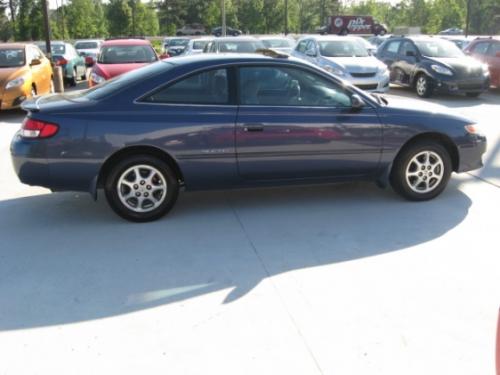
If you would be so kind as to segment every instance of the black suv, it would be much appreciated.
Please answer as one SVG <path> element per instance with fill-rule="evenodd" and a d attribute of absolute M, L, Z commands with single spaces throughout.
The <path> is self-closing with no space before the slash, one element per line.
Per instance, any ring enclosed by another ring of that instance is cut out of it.
<path fill-rule="evenodd" d="M 468 96 L 476 97 L 489 88 L 489 74 L 487 66 L 467 56 L 453 43 L 443 39 L 426 36 L 417 36 L 413 37 L 391 37 L 377 48 L 376 56 L 387 65 L 390 71 L 390 81 L 396 84 L 415 88 L 417 95 L 421 97 L 429 97 L 435 92 L 458 93 L 464 93 Z"/>

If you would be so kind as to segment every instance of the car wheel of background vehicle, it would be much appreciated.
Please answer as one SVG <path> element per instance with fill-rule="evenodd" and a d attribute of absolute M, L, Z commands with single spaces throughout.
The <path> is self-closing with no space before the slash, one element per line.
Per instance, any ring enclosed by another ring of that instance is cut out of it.
<path fill-rule="evenodd" d="M 178 32 L 177 31 L 176 36 L 183 36 L 183 33 L 182 32 Z"/>
<path fill-rule="evenodd" d="M 55 91 L 55 87 L 53 78 L 51 78 L 50 84 L 49 93 L 54 93 Z"/>
<path fill-rule="evenodd" d="M 105 185 L 105 193 L 109 204 L 116 213 L 125 219 L 136 222 L 144 222 L 156 220 L 166 214 L 174 205 L 178 195 L 179 183 L 174 173 L 167 163 L 157 158 L 146 155 L 137 155 L 124 159 L 116 164 L 106 178 Z"/>
<path fill-rule="evenodd" d="M 466 93 L 467 98 L 468 97 L 475 98 L 479 97 L 481 93 L 477 92 L 470 92 Z"/>
<path fill-rule="evenodd" d="M 348 35 L 348 30 L 345 28 L 344 28 L 340 31 L 339 35 Z"/>
<path fill-rule="evenodd" d="M 384 36 L 387 32 L 385 29 L 381 29 L 379 32 L 379 34 L 380 36 Z"/>
<path fill-rule="evenodd" d="M 391 173 L 390 178 L 391 185 L 396 192 L 408 200 L 417 201 L 422 201 L 432 199 L 441 193 L 445 188 L 451 175 L 452 165 L 450 156 L 446 148 L 436 141 L 428 140 L 423 140 L 410 145 L 402 150 L 394 162 Z"/>
<path fill-rule="evenodd" d="M 415 85 L 415 89 L 418 96 L 423 98 L 427 98 L 431 96 L 433 91 L 433 85 L 431 79 L 424 74 L 422 73 L 416 78 Z"/>
<path fill-rule="evenodd" d="M 86 81 L 87 79 L 87 75 L 86 68 L 84 68 L 84 72 L 82 76 L 81 75 L 81 79 L 82 81 Z"/>
<path fill-rule="evenodd" d="M 35 97 L 37 94 L 36 87 L 32 85 L 31 92 L 31 97 Z"/>
<path fill-rule="evenodd" d="M 73 70 L 73 75 L 70 79 L 69 84 L 70 82 L 70 86 L 74 86 L 73 87 L 77 85 L 77 73 L 76 66 Z"/>

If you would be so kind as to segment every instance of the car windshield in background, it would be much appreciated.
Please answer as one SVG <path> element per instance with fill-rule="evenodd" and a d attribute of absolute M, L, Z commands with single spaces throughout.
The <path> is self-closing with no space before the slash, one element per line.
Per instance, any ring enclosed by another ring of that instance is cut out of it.
<path fill-rule="evenodd" d="M 193 49 L 196 50 L 202 50 L 207 45 L 209 41 L 207 40 L 205 41 L 197 41 L 193 42 Z"/>
<path fill-rule="evenodd" d="M 118 45 L 116 46 L 107 46 L 103 47 L 99 56 L 98 62 L 104 64 L 115 64 L 138 63 L 148 63 L 157 61 L 157 57 L 152 48 L 146 45 Z"/>
<path fill-rule="evenodd" d="M 98 47 L 98 43 L 96 42 L 79 42 L 75 44 L 75 48 L 78 49 L 97 49 Z"/>
<path fill-rule="evenodd" d="M 464 53 L 453 43 L 449 41 L 442 40 L 438 40 L 420 41 L 416 40 L 415 43 L 419 50 L 421 54 L 428 57 L 443 58 L 456 58 L 463 57 Z"/>
<path fill-rule="evenodd" d="M 139 68 L 118 76 L 86 90 L 74 91 L 65 93 L 64 97 L 70 100 L 73 100 L 81 98 L 92 100 L 100 100 L 124 88 L 132 85 L 138 82 L 140 82 L 152 76 L 165 72 L 175 66 L 167 61 L 158 61 L 158 62 Z"/>
<path fill-rule="evenodd" d="M 52 55 L 64 55 L 65 51 L 65 46 L 62 44 L 53 44 L 52 43 L 51 48 Z M 44 42 L 43 44 L 39 44 L 38 47 L 45 53 L 47 53 L 46 46 Z"/>
<path fill-rule="evenodd" d="M 293 42 L 285 39 L 267 39 L 262 41 L 265 47 L 270 48 L 292 48 L 293 46 Z"/>
<path fill-rule="evenodd" d="M 12 49 L 0 49 L 0 68 L 4 68 L 24 66 L 25 62 L 25 53 L 23 48 L 14 48 Z"/>
<path fill-rule="evenodd" d="M 259 41 L 230 41 L 226 42 L 221 42 L 219 49 L 220 52 L 225 53 L 223 52 L 238 53 L 252 53 L 259 49 L 265 48 L 264 44 Z"/>
<path fill-rule="evenodd" d="M 172 39 L 168 44 L 169 47 L 181 46 L 185 46 L 189 43 L 189 39 Z"/>
<path fill-rule="evenodd" d="M 365 57 L 369 56 L 368 51 L 362 43 L 358 41 L 348 41 L 341 40 L 337 41 L 318 41 L 321 55 L 327 57 Z"/>

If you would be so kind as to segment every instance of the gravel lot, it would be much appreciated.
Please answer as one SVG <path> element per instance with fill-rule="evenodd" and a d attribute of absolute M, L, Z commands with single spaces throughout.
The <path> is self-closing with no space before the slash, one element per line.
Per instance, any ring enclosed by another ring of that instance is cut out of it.
<path fill-rule="evenodd" d="M 500 200 L 500 92 L 491 92 L 477 99 L 448 96 L 419 101 L 409 90 L 394 88 L 388 96 L 391 101 L 404 101 L 409 106 L 454 111 L 478 120 L 490 143 L 483 170 L 454 177 L 444 194 L 432 202 L 412 203 L 401 200 L 390 189 L 382 190 L 370 184 L 345 184 L 328 186 L 182 194 L 171 215 L 155 223 L 131 224 L 115 217 L 102 197 L 96 204 L 87 194 L 63 193 L 51 194 L 45 189 L 20 185 L 11 167 L 8 146 L 24 115 L 20 112 L 0 113 L 0 374 L 194 374 L 284 374 L 288 375 L 341 374 L 493 374 L 496 322 L 500 300 L 500 251 L 498 231 Z"/>

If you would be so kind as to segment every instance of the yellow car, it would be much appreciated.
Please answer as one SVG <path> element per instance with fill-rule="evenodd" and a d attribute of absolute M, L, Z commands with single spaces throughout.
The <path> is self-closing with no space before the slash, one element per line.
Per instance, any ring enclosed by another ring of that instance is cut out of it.
<path fill-rule="evenodd" d="M 35 96 L 53 92 L 53 74 L 50 60 L 42 53 L 38 47 L 32 44 L 10 43 L 5 44 L 0 44 L 0 110 L 16 108 L 26 99 Z"/>

